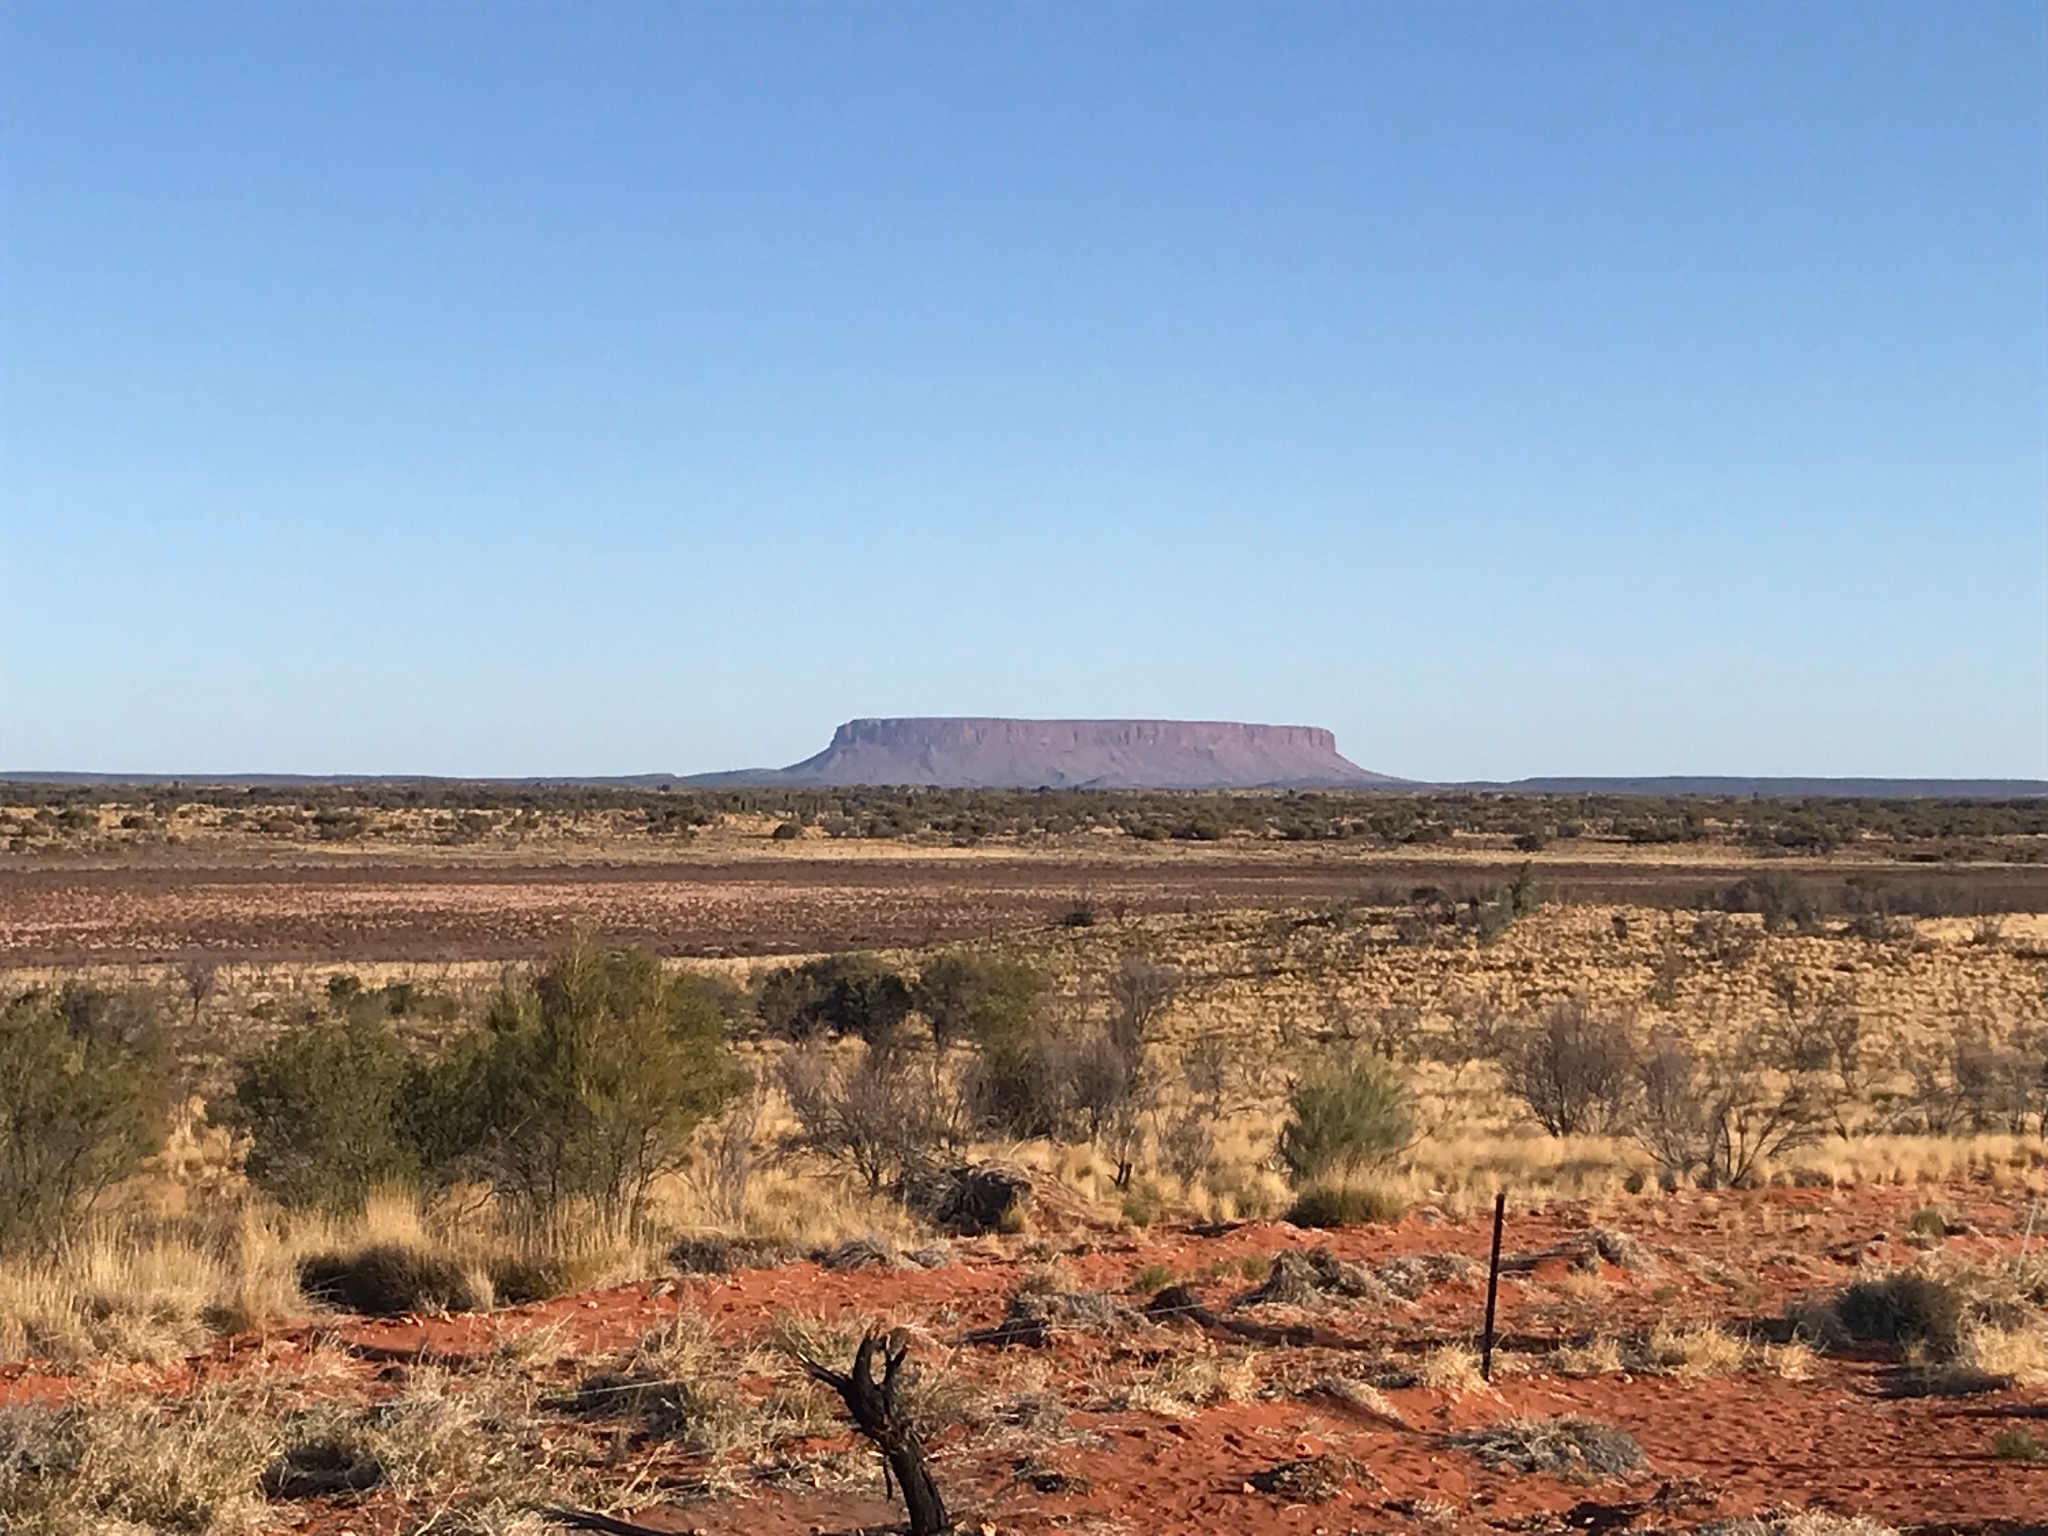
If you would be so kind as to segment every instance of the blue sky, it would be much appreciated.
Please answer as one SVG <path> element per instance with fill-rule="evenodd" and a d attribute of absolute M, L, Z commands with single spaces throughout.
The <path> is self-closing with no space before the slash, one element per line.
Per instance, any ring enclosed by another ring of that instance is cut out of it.
<path fill-rule="evenodd" d="M 796 760 L 855 714 L 1175 715 L 1325 724 L 1363 765 L 1423 778 L 1590 772 L 2048 775 L 2048 8 L 2036 3 L 933 4 L 164 4 L 3 0 L 0 43 L 0 768 L 179 771 L 680 772 Z"/>

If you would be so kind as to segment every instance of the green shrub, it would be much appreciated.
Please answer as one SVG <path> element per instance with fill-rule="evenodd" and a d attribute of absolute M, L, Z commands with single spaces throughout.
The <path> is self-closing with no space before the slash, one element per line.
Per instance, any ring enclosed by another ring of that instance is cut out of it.
<path fill-rule="evenodd" d="M 1414 1129 L 1405 1089 L 1388 1067 L 1369 1057 L 1359 1056 L 1338 1064 L 1297 1084 L 1289 1096 L 1290 1115 L 1279 1137 L 1278 1153 L 1296 1187 L 1387 1161 L 1407 1145 Z"/>
<path fill-rule="evenodd" d="M 79 1007 L 79 997 L 68 992 L 58 999 L 32 994 L 0 1007 L 0 1252 L 44 1249 L 58 1242 L 82 1220 L 95 1201 L 136 1170 L 161 1144 L 169 1105 L 163 1049 L 156 1030 L 130 1014 L 108 1015 Z"/>
<path fill-rule="evenodd" d="M 445 1182 L 480 1180 L 531 1230 L 545 1227 L 572 1207 L 585 1207 L 611 1236 L 640 1228 L 653 1182 L 685 1165 L 693 1131 L 738 1092 L 746 1077 L 725 1048 L 722 995 L 715 985 L 689 975 L 667 973 L 655 956 L 636 949 L 609 951 L 580 938 L 532 979 L 509 983 L 492 1002 L 482 1030 L 457 1045 L 440 1063 L 411 1075 L 400 1108 L 401 1122 L 429 1173 Z"/>
<path fill-rule="evenodd" d="M 286 1031 L 242 1062 L 233 1090 L 214 1112 L 219 1122 L 249 1138 L 245 1169 L 252 1183 L 289 1208 L 315 1208 L 339 1215 L 358 1211 L 377 1185 L 404 1182 L 418 1175 L 418 1159 L 400 1132 L 396 1111 L 411 1066 L 391 1027 L 364 1011 L 352 1010 L 343 1020 L 313 1023 Z"/>
<path fill-rule="evenodd" d="M 1852 1338 L 1860 1341 L 1923 1345 L 1943 1357 L 1952 1356 L 1960 1345 L 1964 1308 L 1963 1296 L 1953 1285 L 1915 1271 L 1901 1271 L 1880 1278 L 1858 1281 L 1847 1287 L 1834 1303 L 1833 1311 L 1843 1330 Z"/>
<path fill-rule="evenodd" d="M 2038 1461 L 2048 1456 L 2048 1447 L 2025 1429 L 2008 1428 L 2000 1431 L 1994 1438 L 1992 1448 L 1994 1456 L 2004 1460 Z"/>
<path fill-rule="evenodd" d="M 911 1011 L 914 1000 L 910 982 L 869 955 L 828 956 L 767 974 L 756 997 L 756 1011 L 770 1034 L 802 1041 L 818 1034 L 855 1035 L 874 1043 L 893 1033 Z"/>
<path fill-rule="evenodd" d="M 495 1305 L 513 1306 L 545 1301 L 570 1293 L 577 1288 L 575 1268 L 568 1260 L 553 1254 L 500 1254 L 491 1258 L 486 1266 Z"/>
<path fill-rule="evenodd" d="M 396 1316 L 410 1313 L 475 1311 L 485 1302 L 467 1272 L 456 1260 L 402 1243 L 381 1243 L 348 1254 L 328 1253 L 309 1256 L 300 1263 L 298 1274 L 300 1288 L 311 1300 L 343 1310 L 373 1316 Z"/>
<path fill-rule="evenodd" d="M 1313 1184 L 1301 1191 L 1282 1218 L 1298 1227 L 1322 1229 L 1368 1224 L 1393 1224 L 1407 1214 L 1407 1202 L 1392 1190 L 1380 1185 L 1347 1185 Z"/>
<path fill-rule="evenodd" d="M 1130 1294 L 1149 1296 L 1172 1284 L 1174 1280 L 1173 1270 L 1161 1263 L 1154 1262 L 1147 1265 L 1132 1278 L 1126 1288 Z"/>
<path fill-rule="evenodd" d="M 1124 1190 L 1120 1204 L 1121 1213 L 1125 1221 L 1138 1228 L 1148 1228 L 1157 1223 L 1165 1212 L 1166 1206 L 1165 1198 L 1155 1185 L 1147 1182 Z"/>
<path fill-rule="evenodd" d="M 987 1039 L 1027 1027 L 1036 1016 L 1049 989 L 1049 980 L 1040 968 L 1025 961 L 995 956 L 954 954 L 937 957 L 922 968 L 914 990 L 915 1007 L 928 1019 L 935 1043 L 942 1049 L 955 1041 Z"/>

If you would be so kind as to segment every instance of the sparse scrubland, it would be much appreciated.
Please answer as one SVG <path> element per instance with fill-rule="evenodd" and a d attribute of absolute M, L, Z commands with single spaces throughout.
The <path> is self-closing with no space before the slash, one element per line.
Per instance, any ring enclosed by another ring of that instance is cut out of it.
<path fill-rule="evenodd" d="M 1751 862 L 1680 905 L 1557 900 L 1534 850 L 1468 889 L 1390 888 L 1362 861 L 1350 899 L 1175 912 L 1086 905 L 962 941 L 766 958 L 668 958 L 588 932 L 535 939 L 525 964 L 337 958 L 16 966 L 0 979 L 0 1526 L 0 1531 L 535 1530 L 562 1504 L 719 1531 L 843 1529 L 888 1518 L 876 1464 L 811 1366 L 845 1369 L 866 1329 L 888 1328 L 913 1367 L 906 1402 L 956 1516 L 997 1529 L 1292 1529 L 1517 1528 L 1629 1528 L 1647 1530 L 1999 1529 L 2048 1503 L 2027 1421 L 2048 1408 L 2048 919 L 2025 910 L 1914 912 L 1908 867 L 1846 877 L 1763 857 L 1749 821 L 1704 832 Z M 1503 1188 L 1511 1213 L 1493 1381 L 1477 1371 L 1488 1208 Z M 1536 803 L 1480 837 L 1594 836 L 1598 806 Z M 823 805 L 721 806 L 700 796 L 707 840 L 750 816 L 822 837 Z M 1623 862 L 1660 856 L 1613 817 L 1713 817 L 1651 804 L 1597 822 Z M 192 822 L 261 810 L 166 797 L 159 822 L 198 843 Z M 2025 821 L 1946 821 L 1941 837 L 2040 838 Z M 8 813 L 41 825 L 86 803 L 60 797 Z M 1870 814 L 1834 847 L 1906 836 Z M 998 822 L 1030 797 L 992 797 L 973 813 Z"/>

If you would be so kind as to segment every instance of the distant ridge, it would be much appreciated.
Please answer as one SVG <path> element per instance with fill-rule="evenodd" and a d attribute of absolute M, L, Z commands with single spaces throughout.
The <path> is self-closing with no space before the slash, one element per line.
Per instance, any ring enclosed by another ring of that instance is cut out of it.
<path fill-rule="evenodd" d="M 906 786 L 961 788 L 1175 789 L 1180 790 L 1279 789 L 1377 790 L 1696 797 L 2021 799 L 2048 796 L 2048 779 L 1743 776 L 1546 776 L 1507 781 L 1427 782 L 1405 780 L 1363 769 L 1337 753 L 1332 732 L 1313 727 L 1165 720 L 1041 720 L 935 717 L 853 720 L 839 726 L 826 750 L 786 768 L 756 768 L 701 774 L 471 776 L 406 774 L 241 774 L 0 771 L 0 782 L 109 787 L 178 785 L 273 789 L 475 784 L 633 789 Z"/>
<path fill-rule="evenodd" d="M 1510 792 L 1572 794 L 1614 794 L 1668 797 L 1870 798 L 1887 799 L 1920 798 L 2024 798 L 2048 795 L 2048 779 L 1933 779 L 1833 777 L 1654 776 L 1646 777 L 1541 777 L 1502 782 L 1466 783 L 1439 787 Z"/>

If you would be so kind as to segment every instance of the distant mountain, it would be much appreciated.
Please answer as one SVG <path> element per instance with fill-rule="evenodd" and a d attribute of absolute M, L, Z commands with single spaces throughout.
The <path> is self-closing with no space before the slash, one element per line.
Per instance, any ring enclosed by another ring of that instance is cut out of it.
<path fill-rule="evenodd" d="M 1405 782 L 1362 769 L 1337 753 L 1333 734 L 1323 728 L 1200 721 L 1132 720 L 1037 720 L 942 717 L 852 720 L 840 726 L 825 751 L 785 769 L 701 776 L 684 782 L 702 785 L 820 786 L 909 785 L 955 788 L 1019 788 L 1184 789 L 1400 787 Z"/>
<path fill-rule="evenodd" d="M 1503 782 L 1469 783 L 1439 787 L 1551 794 L 1614 794 L 1671 797 L 1746 797 L 1793 798 L 1820 797 L 1893 799 L 1902 798 L 1964 798 L 2003 799 L 2048 796 L 2048 779 L 1954 779 L 1695 776 L 1654 776 L 1650 777 L 1542 777 Z"/>

